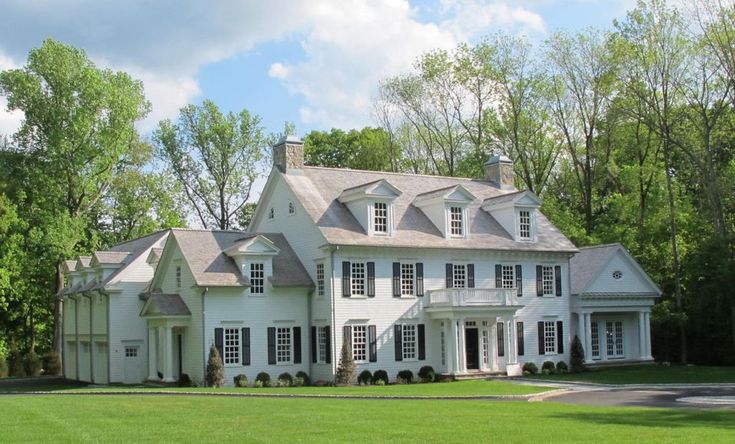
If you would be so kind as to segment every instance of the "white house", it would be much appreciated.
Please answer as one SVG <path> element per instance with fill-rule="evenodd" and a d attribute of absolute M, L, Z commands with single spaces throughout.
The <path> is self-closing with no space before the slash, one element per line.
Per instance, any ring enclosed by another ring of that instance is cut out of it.
<path fill-rule="evenodd" d="M 312 167 L 303 165 L 303 144 L 289 137 L 274 147 L 274 164 L 248 232 L 175 229 L 159 234 L 161 243 L 148 248 L 145 260 L 123 264 L 121 269 L 136 277 L 148 273 L 148 285 L 128 294 L 128 302 L 138 310 L 110 310 L 110 324 L 128 325 L 127 337 L 140 338 L 143 347 L 135 358 L 145 361 L 146 379 L 174 381 L 183 373 L 203 380 L 209 346 L 216 345 L 223 356 L 228 383 L 239 373 L 251 378 L 263 370 L 276 378 L 280 373 L 305 371 L 315 380 L 333 379 L 343 341 L 347 341 L 359 369 L 386 370 L 393 379 L 400 370 L 432 366 L 437 372 L 456 376 L 497 373 L 518 375 L 524 362 L 569 361 L 571 339 L 577 334 L 583 342 L 588 362 L 651 360 L 649 311 L 660 291 L 620 244 L 578 249 L 539 211 L 540 201 L 532 192 L 515 190 L 510 160 L 496 155 L 485 164 L 485 180 Z M 89 290 L 79 276 L 100 267 L 81 258 L 68 270 L 72 278 L 63 294 L 68 322 L 70 307 L 96 291 L 110 303 L 109 289 Z M 85 361 L 73 355 L 75 347 L 65 351 L 66 377 L 89 380 Z M 85 320 L 75 318 L 65 342 L 84 345 Z M 125 362 L 109 360 L 110 375 L 124 373 Z M 111 376 L 94 382 L 131 382 Z"/>

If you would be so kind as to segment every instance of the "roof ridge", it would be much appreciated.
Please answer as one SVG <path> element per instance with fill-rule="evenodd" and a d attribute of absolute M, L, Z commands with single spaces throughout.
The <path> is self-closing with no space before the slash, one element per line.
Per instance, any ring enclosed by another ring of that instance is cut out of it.
<path fill-rule="evenodd" d="M 218 229 L 191 228 L 187 227 L 173 227 L 169 229 L 172 231 L 206 232 L 213 232 L 236 233 L 253 233 L 245 230 L 238 230 L 230 229 L 226 230 Z"/>
<path fill-rule="evenodd" d="M 455 180 L 467 181 L 479 183 L 484 183 L 493 186 L 493 184 L 489 181 L 464 177 L 447 176 L 439 175 L 421 174 L 401 172 L 395 172 L 371 170 L 366 170 L 346 168 L 339 168 L 316 166 L 305 165 L 301 168 L 308 169 L 318 169 L 336 171 L 346 171 L 362 173 L 384 174 L 397 176 L 420 177 Z"/>
<path fill-rule="evenodd" d="M 601 248 L 615 246 L 619 246 L 623 248 L 626 248 L 619 242 L 613 242 L 611 243 L 593 245 L 581 247 L 576 247 L 580 250 Z"/>

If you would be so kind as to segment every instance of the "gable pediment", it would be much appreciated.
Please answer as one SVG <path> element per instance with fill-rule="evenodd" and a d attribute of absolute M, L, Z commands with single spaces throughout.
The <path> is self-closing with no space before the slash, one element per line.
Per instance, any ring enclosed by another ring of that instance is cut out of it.
<path fill-rule="evenodd" d="M 413 202 L 414 205 L 420 208 L 441 204 L 446 204 L 448 203 L 468 205 L 477 199 L 476 196 L 461 185 L 456 185 L 449 187 L 423 193 L 417 195 Z"/>
<path fill-rule="evenodd" d="M 543 202 L 532 192 L 526 190 L 492 197 L 484 200 L 482 204 L 482 209 L 489 213 L 499 210 L 516 207 L 539 208 Z"/>
<path fill-rule="evenodd" d="M 339 203 L 346 203 L 370 198 L 375 199 L 379 199 L 392 200 L 400 196 L 402 192 L 385 179 L 371 182 L 354 187 L 348 188 L 342 191 L 338 198 Z"/>
<path fill-rule="evenodd" d="M 251 255 L 256 256 L 274 256 L 278 254 L 280 250 L 275 244 L 266 237 L 262 235 L 258 235 L 253 237 L 236 242 L 233 246 L 225 250 L 224 252 L 227 256 L 232 257 L 247 256 Z"/>
<path fill-rule="evenodd" d="M 648 275 L 632 257 L 621 247 L 611 256 L 609 260 L 591 280 L 582 293 L 597 294 L 620 294 L 643 295 L 660 295 L 661 291 Z"/>

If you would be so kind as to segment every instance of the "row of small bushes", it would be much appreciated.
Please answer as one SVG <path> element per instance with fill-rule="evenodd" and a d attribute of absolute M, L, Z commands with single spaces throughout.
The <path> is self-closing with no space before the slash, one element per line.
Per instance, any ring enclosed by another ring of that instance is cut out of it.
<path fill-rule="evenodd" d="M 387 385 L 389 382 L 387 371 L 383 370 L 377 370 L 373 373 L 366 369 L 359 374 L 357 380 L 358 384 L 363 385 Z M 437 380 L 435 370 L 430 366 L 422 366 L 418 373 L 418 381 L 424 383 L 434 382 Z M 396 377 L 396 382 L 400 384 L 409 384 L 415 381 L 413 372 L 410 370 L 400 370 Z"/>
<path fill-rule="evenodd" d="M 257 388 L 266 387 L 294 387 L 309 386 L 311 383 L 310 379 L 307 373 L 299 370 L 294 377 L 288 372 L 281 373 L 275 381 L 272 380 L 270 374 L 263 372 L 258 373 L 252 386 Z M 235 387 L 250 387 L 247 375 L 241 374 L 234 377 L 234 383 Z"/>
<path fill-rule="evenodd" d="M 541 373 L 545 375 L 556 374 L 562 374 L 570 372 L 568 366 L 564 361 L 560 361 L 556 363 L 552 361 L 545 361 L 542 365 Z M 523 365 L 523 372 L 524 376 L 535 375 L 539 373 L 538 367 L 532 362 L 528 362 Z"/>
<path fill-rule="evenodd" d="M 0 357 L 0 378 L 11 376 L 12 377 L 40 376 L 41 374 L 52 375 L 58 375 L 61 371 L 61 361 L 58 353 L 52 351 L 47 353 L 42 359 L 34 352 L 30 352 L 22 356 L 19 352 L 11 351 L 7 360 Z"/>

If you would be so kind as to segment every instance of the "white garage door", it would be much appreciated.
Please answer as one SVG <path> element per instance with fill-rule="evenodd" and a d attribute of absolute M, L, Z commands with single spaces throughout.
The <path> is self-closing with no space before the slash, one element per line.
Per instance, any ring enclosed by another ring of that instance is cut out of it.
<path fill-rule="evenodd" d="M 144 365 L 142 351 L 142 344 L 128 344 L 124 346 L 123 356 L 124 364 L 124 382 L 127 384 L 137 384 L 142 382 L 144 378 Z"/>

